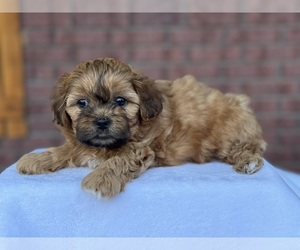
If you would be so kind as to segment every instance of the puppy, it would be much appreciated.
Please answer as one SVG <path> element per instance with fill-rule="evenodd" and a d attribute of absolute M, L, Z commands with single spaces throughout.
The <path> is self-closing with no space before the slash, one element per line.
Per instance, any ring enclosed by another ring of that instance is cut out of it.
<path fill-rule="evenodd" d="M 204 163 L 216 159 L 233 165 L 234 170 L 240 173 L 252 174 L 259 170 L 263 164 L 262 155 L 266 148 L 266 144 L 262 137 L 262 131 L 249 106 L 249 98 L 244 95 L 224 94 L 203 84 L 196 81 L 194 77 L 188 75 L 174 81 L 162 80 L 153 81 L 143 74 L 138 72 L 126 64 L 111 58 L 105 58 L 79 64 L 74 70 L 61 76 L 56 85 L 51 100 L 51 104 L 54 115 L 54 121 L 67 140 L 62 146 L 51 148 L 41 153 L 31 153 L 23 156 L 17 163 L 17 170 L 22 174 L 43 174 L 53 172 L 66 167 L 83 166 L 95 169 L 82 180 L 82 188 L 96 194 L 100 197 L 109 198 L 124 190 L 125 185 L 149 168 L 157 166 L 173 166 L 188 162 Z"/>

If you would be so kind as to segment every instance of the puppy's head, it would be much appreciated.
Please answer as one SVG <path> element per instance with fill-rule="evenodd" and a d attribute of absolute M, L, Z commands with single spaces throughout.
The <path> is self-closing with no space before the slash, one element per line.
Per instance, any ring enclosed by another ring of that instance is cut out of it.
<path fill-rule="evenodd" d="M 157 116 L 162 111 L 162 98 L 160 93 L 155 87 L 153 81 L 144 75 L 136 72 L 128 65 L 114 59 L 108 58 L 85 62 L 77 66 L 72 72 L 64 74 L 58 81 L 55 86 L 51 100 L 51 104 L 56 123 L 62 127 L 64 131 L 74 137 L 81 142 L 89 146 L 96 147 L 116 148 L 123 145 L 139 130 L 139 126 L 145 121 Z"/>

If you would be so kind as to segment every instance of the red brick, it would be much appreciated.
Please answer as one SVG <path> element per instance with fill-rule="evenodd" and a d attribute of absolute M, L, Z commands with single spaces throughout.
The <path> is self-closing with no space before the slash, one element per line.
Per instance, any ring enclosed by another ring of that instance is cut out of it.
<path fill-rule="evenodd" d="M 266 57 L 270 59 L 280 59 L 278 60 L 287 59 L 295 59 L 299 57 L 299 48 L 300 47 L 291 45 L 293 46 L 284 45 L 286 46 L 275 47 L 269 46 L 266 51 Z"/>
<path fill-rule="evenodd" d="M 200 78 L 198 79 L 199 81 L 204 83 L 210 87 L 213 88 L 217 89 L 223 93 L 234 93 L 239 94 L 242 92 L 241 89 L 241 85 L 236 83 L 237 82 L 229 81 L 224 82 L 222 78 L 219 80 L 215 78 L 211 77 L 207 79 L 204 78 Z"/>
<path fill-rule="evenodd" d="M 264 127 L 264 126 L 262 123 L 261 125 L 263 132 L 263 138 L 266 142 L 268 144 L 267 149 L 268 150 L 270 150 L 269 145 L 274 145 L 278 144 L 277 136 L 275 134 L 276 131 L 269 132 L 270 128 L 268 127 Z"/>
<path fill-rule="evenodd" d="M 48 14 L 42 13 L 22 13 L 21 16 L 21 24 L 26 27 L 35 27 L 33 28 L 49 26 L 51 22 L 51 16 L 48 12 Z"/>
<path fill-rule="evenodd" d="M 245 57 L 243 57 L 247 60 L 267 60 L 271 59 L 272 60 L 276 59 L 280 60 L 281 59 L 290 59 L 297 58 L 299 55 L 299 48 L 296 46 L 274 46 L 270 45 L 260 46 L 254 45 L 256 46 L 247 47 L 245 50 Z"/>
<path fill-rule="evenodd" d="M 10 166 L 14 163 L 15 163 L 16 160 L 14 154 L 12 153 L 6 152 L 8 153 L 2 154 L 0 156 L 0 163 L 1 161 L 0 169 L 0 173 L 5 169 Z"/>
<path fill-rule="evenodd" d="M 222 54 L 220 49 L 215 47 L 202 47 L 202 48 L 198 46 L 190 49 L 189 48 L 188 54 L 188 58 L 193 62 L 202 62 L 200 61 L 216 62 L 220 61 L 222 58 Z"/>
<path fill-rule="evenodd" d="M 222 59 L 225 60 L 237 60 L 241 58 L 242 53 L 242 49 L 241 47 L 233 46 L 227 46 L 223 48 L 222 55 Z"/>
<path fill-rule="evenodd" d="M 140 25 L 147 26 L 154 25 L 158 25 L 161 27 L 165 25 L 175 25 L 180 23 L 182 19 L 183 14 L 177 13 L 135 13 L 131 15 L 131 24 L 134 25 Z"/>
<path fill-rule="evenodd" d="M 229 76 L 232 77 L 270 77 L 275 75 L 278 71 L 278 66 L 270 64 L 261 64 L 261 65 L 257 63 L 255 64 L 251 63 L 253 64 L 249 64 L 229 65 L 225 67 L 224 68 L 224 74 Z"/>
<path fill-rule="evenodd" d="M 70 53 L 69 48 L 60 46 L 61 47 L 28 47 L 25 51 L 25 60 L 27 61 L 31 61 L 33 60 L 37 62 L 35 63 L 45 63 L 54 62 L 58 63 L 59 62 L 68 61 L 70 56 Z"/>
<path fill-rule="evenodd" d="M 198 30 L 192 29 L 184 29 L 186 30 L 178 29 L 170 33 L 171 38 L 170 38 L 172 43 L 193 43 L 206 44 L 217 43 L 221 41 L 222 35 L 222 30 L 220 29 L 216 29 L 202 30 L 199 28 Z"/>
<path fill-rule="evenodd" d="M 85 46 L 86 47 L 82 47 L 76 51 L 75 58 L 75 62 L 81 62 L 83 61 L 97 59 L 97 58 L 110 57 L 118 59 L 126 62 L 129 58 L 129 53 L 128 49 L 124 48 L 120 48 L 116 49 L 116 48 L 109 47 L 106 49 L 100 46 L 93 47 L 89 47 Z"/>
<path fill-rule="evenodd" d="M 300 63 L 298 62 L 291 62 L 284 64 L 283 69 L 283 74 L 286 76 L 300 76 Z"/>
<path fill-rule="evenodd" d="M 155 80 L 158 79 L 165 79 L 167 78 L 165 73 L 165 69 L 163 67 L 155 65 L 155 66 L 139 62 L 134 62 L 129 61 L 131 62 L 127 62 L 139 71 L 146 75 L 147 76 L 151 79 Z"/>
<path fill-rule="evenodd" d="M 293 23 L 300 19 L 298 18 L 300 17 L 298 13 L 246 13 L 248 14 L 244 14 L 246 23 L 254 23 L 255 25 L 260 24 L 266 24 L 264 23 L 271 24 L 271 25 L 275 23 L 276 24 L 278 23 L 282 25 L 282 24 L 287 23 Z"/>
<path fill-rule="evenodd" d="M 72 44 L 74 46 L 76 45 L 80 46 L 93 45 L 97 46 L 107 44 L 109 43 L 109 33 L 106 31 L 96 29 L 90 30 L 85 30 L 79 29 L 81 30 L 57 30 L 53 35 L 53 42 L 58 45 L 68 45 Z"/>
<path fill-rule="evenodd" d="M 283 134 L 282 133 L 279 137 L 279 143 L 284 147 L 288 146 L 295 147 L 295 145 L 300 145 L 300 134 L 296 132 L 293 133 Z"/>
<path fill-rule="evenodd" d="M 295 93 L 299 90 L 299 84 L 295 81 L 288 80 L 282 81 L 275 80 L 273 81 L 268 81 L 260 79 L 251 82 L 247 82 L 243 84 L 243 88 L 244 92 L 250 95 L 260 95 L 258 96 L 267 95 L 278 95 L 289 94 L 291 95 Z"/>
<path fill-rule="evenodd" d="M 215 25 L 222 26 L 237 24 L 240 20 L 240 15 L 242 14 L 236 13 L 191 13 L 187 16 L 189 24 L 193 26 L 204 27 Z"/>
<path fill-rule="evenodd" d="M 290 149 L 286 149 L 282 148 L 284 150 L 276 150 L 275 152 L 275 150 L 271 153 L 270 151 L 268 154 L 268 159 L 272 160 L 270 161 L 276 161 L 274 162 L 280 161 L 284 161 L 288 160 L 293 159 L 293 155 L 292 154 L 289 150 Z"/>
<path fill-rule="evenodd" d="M 167 72 L 167 78 L 171 80 L 173 80 L 179 77 L 181 77 L 187 74 L 192 74 L 192 72 L 187 72 L 187 69 L 183 66 L 176 65 L 176 66 L 169 65 L 166 70 Z"/>
<path fill-rule="evenodd" d="M 164 31 L 159 29 L 160 30 L 154 29 L 150 29 L 148 30 L 143 30 L 129 31 L 117 30 L 111 33 L 111 40 L 113 44 L 118 45 L 122 44 L 132 45 L 142 43 L 163 43 L 166 39 Z"/>
<path fill-rule="evenodd" d="M 219 75 L 220 74 L 220 70 L 218 66 L 218 65 L 213 64 L 209 65 L 210 64 L 206 64 L 202 65 L 190 66 L 186 67 L 186 70 L 188 74 L 194 74 L 196 77 L 197 75 L 199 80 L 200 78 L 200 82 L 202 78 L 211 77 L 215 77 Z"/>
<path fill-rule="evenodd" d="M 81 45 L 79 46 L 92 45 L 99 46 L 109 44 L 109 32 L 96 29 L 94 30 L 84 30 L 76 31 L 74 34 L 74 38 L 73 42 L 76 44 Z"/>
<path fill-rule="evenodd" d="M 201 81 L 209 77 L 217 76 L 219 73 L 219 69 L 217 65 L 210 65 L 204 64 L 206 65 L 198 65 L 176 66 L 171 66 L 171 65 L 167 67 L 167 73 L 170 78 L 173 79 L 180 77 L 182 77 L 185 75 L 190 74 L 194 76 Z"/>
<path fill-rule="evenodd" d="M 298 98 L 296 99 L 285 99 L 280 101 L 280 106 L 281 110 L 285 111 L 288 112 L 286 111 L 295 112 L 299 112 L 300 110 L 300 99 Z"/>
<path fill-rule="evenodd" d="M 47 133 L 50 131 L 53 132 L 53 130 L 57 130 L 54 126 L 52 122 L 52 120 L 38 119 L 30 119 L 28 123 L 29 128 L 34 131 L 39 131 Z"/>
<path fill-rule="evenodd" d="M 82 62 L 83 61 L 70 60 L 70 62 L 57 65 L 56 67 L 53 67 L 54 74 L 53 75 L 51 85 L 52 85 L 57 81 L 59 77 L 63 75 L 64 73 L 69 72 L 74 69 L 76 65 Z M 89 58 L 92 59 L 94 58 Z"/>
<path fill-rule="evenodd" d="M 159 61 L 164 62 L 164 61 L 172 63 L 175 61 L 181 62 L 184 58 L 184 53 L 182 50 L 172 49 L 165 48 L 154 45 L 150 46 L 144 47 L 136 47 L 133 52 L 132 55 L 133 60 L 139 61 L 145 61 L 149 62 L 154 61 Z"/>
<path fill-rule="evenodd" d="M 121 26 L 127 26 L 129 23 L 129 14 L 125 13 L 79 13 L 75 15 L 74 16 L 74 22 L 76 26 L 81 26 L 88 27 L 86 26 L 93 27 L 93 26 L 100 27 L 104 27 Z"/>
<path fill-rule="evenodd" d="M 54 37 L 52 39 L 54 44 L 65 45 L 72 44 L 74 41 L 74 33 L 73 31 L 69 29 L 64 29 L 66 30 L 55 30 L 55 31 L 52 36 Z"/>
<path fill-rule="evenodd" d="M 292 27 L 291 29 L 287 29 L 284 35 L 286 36 L 284 36 L 286 40 L 291 42 L 296 43 L 300 41 L 300 32 L 298 28 L 296 27 Z"/>
<path fill-rule="evenodd" d="M 292 172 L 298 174 L 300 173 L 300 168 L 297 163 L 300 161 L 296 159 L 294 159 L 290 161 L 282 161 L 278 160 L 275 166 L 277 166 L 277 167 L 282 169 L 286 171 Z"/>
<path fill-rule="evenodd" d="M 277 101 L 275 100 L 267 100 L 263 99 L 261 100 L 252 98 L 251 103 L 251 105 L 255 111 L 255 112 L 259 113 L 260 112 L 276 112 L 277 110 Z"/>
<path fill-rule="evenodd" d="M 30 104 L 27 109 L 27 110 L 29 113 L 30 114 L 39 114 L 48 115 L 52 114 L 49 102 L 50 93 L 48 98 L 48 96 L 44 96 L 43 101 L 44 99 L 44 103 L 39 102 L 39 103 L 34 104 Z"/>
<path fill-rule="evenodd" d="M 266 49 L 263 47 L 253 46 L 255 47 L 247 48 L 246 48 L 244 53 L 245 57 L 243 57 L 247 60 L 258 60 L 258 59 L 262 60 L 266 59 Z"/>
<path fill-rule="evenodd" d="M 40 78 L 44 79 L 46 78 L 51 79 L 55 76 L 54 73 L 53 68 L 49 65 L 32 65 L 26 64 L 25 67 L 25 74 L 26 78 L 32 79 L 33 78 Z"/>
<path fill-rule="evenodd" d="M 149 47 L 137 47 L 133 52 L 132 56 L 133 60 L 148 61 L 164 61 L 166 58 L 166 49 L 157 46 L 153 46 Z"/>
<path fill-rule="evenodd" d="M 77 14 L 71 13 L 73 14 L 67 13 L 52 13 L 47 15 L 50 15 L 51 23 L 51 25 L 57 26 L 59 28 L 69 27 L 72 26 L 72 17 L 76 15 Z"/>
<path fill-rule="evenodd" d="M 195 46 L 188 49 L 188 59 L 192 61 L 193 62 L 202 62 L 200 61 L 214 62 L 216 63 L 221 61 L 222 60 L 226 61 L 230 60 L 235 61 L 233 60 L 238 60 L 241 56 L 241 48 L 237 47 L 223 47 L 211 46 L 207 47 Z"/>
<path fill-rule="evenodd" d="M 282 147 L 282 148 L 274 150 L 273 151 L 268 153 L 268 159 L 270 158 L 271 161 L 277 162 L 292 161 L 297 162 L 297 157 L 299 160 L 299 156 L 294 152 L 292 152 L 291 148 L 286 147 Z"/>
<path fill-rule="evenodd" d="M 39 45 L 43 44 L 48 45 L 51 43 L 51 33 L 47 30 L 33 29 L 35 30 L 31 30 L 24 32 L 23 31 L 24 43 L 34 45 Z"/>
<path fill-rule="evenodd" d="M 279 39 L 279 31 L 274 27 L 270 28 L 269 26 L 269 28 L 259 29 L 235 29 L 229 30 L 228 34 L 226 36 L 226 41 L 229 43 L 234 43 L 232 42 L 239 43 L 243 43 L 264 42 L 273 42 Z"/>
<path fill-rule="evenodd" d="M 180 48 L 181 47 L 177 47 L 173 46 L 175 47 L 168 48 L 166 52 L 166 57 L 168 62 L 173 63 L 179 63 L 185 61 L 186 54 L 184 49 Z"/>
<path fill-rule="evenodd" d="M 293 117 L 268 117 L 264 116 L 259 119 L 261 126 L 267 129 L 271 128 L 282 129 L 282 128 L 284 129 L 288 128 L 291 129 L 296 127 L 297 126 L 297 122 L 300 120 Z M 274 131 L 273 132 L 274 134 Z"/>
<path fill-rule="evenodd" d="M 60 143 L 56 143 L 61 139 L 54 137 L 53 136 L 53 135 L 49 137 L 44 132 L 45 136 L 38 135 L 34 137 L 30 137 L 32 138 L 28 141 L 28 151 L 32 151 L 33 149 L 42 148 L 52 147 L 55 146 L 59 146 Z"/>
<path fill-rule="evenodd" d="M 40 104 L 40 100 L 44 101 L 41 103 L 44 105 L 49 103 L 49 98 L 52 92 L 53 86 L 54 86 L 54 82 L 51 84 L 46 84 L 41 81 L 40 82 L 39 84 L 27 84 L 26 87 L 26 91 L 28 98 L 29 98 L 28 103 L 36 103 Z"/>

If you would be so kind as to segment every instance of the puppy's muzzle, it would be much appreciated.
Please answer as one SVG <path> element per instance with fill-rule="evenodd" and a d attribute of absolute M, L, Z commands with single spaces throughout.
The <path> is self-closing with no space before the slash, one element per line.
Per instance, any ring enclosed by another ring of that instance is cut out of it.
<path fill-rule="evenodd" d="M 98 129 L 103 130 L 107 129 L 110 126 L 111 122 L 110 118 L 106 117 L 107 116 L 103 116 L 99 118 L 95 121 L 95 125 Z"/>

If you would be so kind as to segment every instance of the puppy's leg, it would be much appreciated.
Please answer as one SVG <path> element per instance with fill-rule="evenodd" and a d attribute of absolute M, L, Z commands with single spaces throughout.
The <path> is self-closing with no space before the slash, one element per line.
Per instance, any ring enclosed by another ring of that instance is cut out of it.
<path fill-rule="evenodd" d="M 51 148 L 44 152 L 38 153 L 31 153 L 27 154 L 20 158 L 18 162 L 17 163 L 17 169 L 19 173 L 24 174 L 44 174 L 57 171 L 58 170 L 62 168 L 67 167 L 67 152 L 65 147 L 64 145 L 56 148 Z"/>
<path fill-rule="evenodd" d="M 136 152 L 130 152 L 134 155 L 124 154 L 110 158 L 84 178 L 82 182 L 82 188 L 100 197 L 105 198 L 110 198 L 123 191 L 126 184 L 127 183 L 136 178 L 141 174 L 147 169 L 154 164 L 154 154 L 152 151 L 147 153 L 143 151 L 145 150 L 136 150 Z M 138 155 L 137 151 L 139 151 Z"/>
<path fill-rule="evenodd" d="M 263 165 L 263 160 L 262 155 L 265 150 L 266 146 L 266 143 L 261 139 L 262 140 L 258 140 L 241 143 L 231 144 L 231 148 L 227 154 L 223 159 L 226 162 L 233 165 L 233 169 L 239 173 L 250 174 L 252 174 L 260 170 Z"/>

